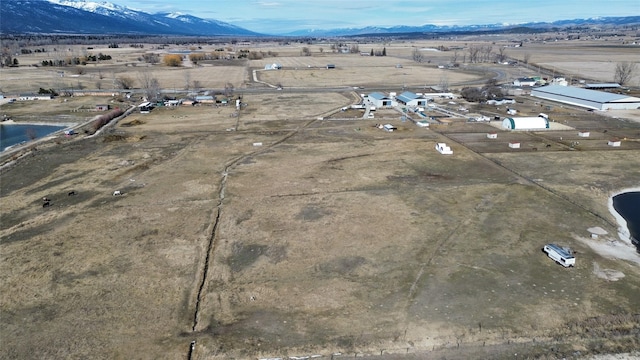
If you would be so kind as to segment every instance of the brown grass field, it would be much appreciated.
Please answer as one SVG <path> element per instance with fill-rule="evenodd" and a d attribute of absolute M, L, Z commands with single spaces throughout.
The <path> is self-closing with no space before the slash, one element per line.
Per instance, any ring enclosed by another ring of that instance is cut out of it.
<path fill-rule="evenodd" d="M 213 106 L 158 108 L 147 114 L 131 113 L 95 136 L 77 135 L 73 138 L 58 136 L 2 154 L 0 238 L 0 358 L 143 359 L 252 359 L 320 356 L 333 359 L 368 356 L 389 359 L 463 359 L 486 358 L 574 359 L 589 355 L 627 353 L 640 348 L 640 254 L 617 237 L 618 225 L 607 204 L 611 194 L 640 184 L 640 125 L 637 114 L 606 116 L 521 96 L 516 107 L 523 114 L 536 114 L 545 105 L 553 120 L 570 130 L 506 132 L 486 124 L 454 119 L 422 129 L 393 110 L 377 111 L 375 119 L 363 120 L 361 111 L 339 109 L 359 101 L 358 94 L 375 88 L 421 91 L 425 84 L 436 85 L 445 73 L 450 83 L 479 82 L 503 72 L 507 79 L 536 72 L 515 66 L 479 65 L 470 70 L 441 70 L 436 65 L 449 59 L 450 53 L 428 51 L 431 62 L 418 64 L 410 60 L 413 47 L 437 47 L 441 42 L 374 44 L 374 50 L 387 46 L 387 58 L 329 53 L 327 45 L 311 45 L 312 57 L 300 56 L 300 45 L 259 44 L 253 49 L 278 52 L 278 56 L 261 60 L 205 63 L 200 67 L 148 67 L 136 61 L 141 49 L 94 49 L 118 55 L 117 60 L 89 67 L 78 77 L 55 77 L 49 69 L 26 66 L 42 60 L 36 56 L 20 57 L 21 68 L 0 69 L 4 94 L 80 81 L 89 89 L 100 74 L 136 77 L 141 68 L 151 72 L 165 90 L 183 90 L 186 78 L 200 81 L 205 89 L 221 89 L 230 82 L 247 107 Z M 118 97 L 77 97 L 0 105 L 2 112 L 17 122 L 88 122 L 96 113 L 72 111 L 101 102 L 125 108 L 137 103 Z M 589 77 L 596 67 L 597 78 L 609 77 L 611 50 L 630 60 L 628 48 L 608 49 L 572 41 L 570 48 L 547 44 L 531 45 L 532 60 Z M 578 266 L 566 269 L 547 258 L 540 248 L 551 241 L 574 249 Z M 503 109 L 455 100 L 476 113 L 505 116 Z M 587 66 L 576 68 L 564 61 L 568 51 L 582 54 Z M 455 154 L 444 157 L 434 150 L 435 142 L 449 143 Z M 586 229 L 598 226 L 609 232 L 594 241 Z M 395 124 L 397 131 L 386 132 L 373 126 L 379 122 Z M 284 70 L 263 72 L 265 63 L 280 62 Z M 606 146 L 612 136 L 623 139 L 620 149 Z M 285 86 L 281 92 L 253 80 L 254 69 L 260 82 Z M 591 138 L 578 138 L 577 129 L 591 130 Z M 508 149 L 508 142 L 520 140 L 522 149 Z M 487 132 L 498 130 L 498 139 L 486 139 Z M 51 206 L 42 208 L 42 197 L 51 198 Z M 606 256 L 599 247 L 625 256 Z M 452 43 L 489 40 L 463 39 Z"/>

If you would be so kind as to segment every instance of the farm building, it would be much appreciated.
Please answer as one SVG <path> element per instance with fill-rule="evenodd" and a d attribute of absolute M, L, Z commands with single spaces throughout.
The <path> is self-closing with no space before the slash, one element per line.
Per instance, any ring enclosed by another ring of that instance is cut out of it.
<path fill-rule="evenodd" d="M 541 116 L 537 117 L 513 117 L 505 118 L 502 124 L 503 128 L 510 130 L 530 130 L 549 129 L 549 120 Z"/>
<path fill-rule="evenodd" d="M 599 91 L 567 86 L 550 85 L 533 89 L 530 95 L 536 97 L 559 102 L 598 110 L 635 109 L 640 108 L 640 98 L 617 94 Z"/>
<path fill-rule="evenodd" d="M 437 143 L 435 146 L 436 150 L 442 154 L 444 155 L 448 155 L 453 154 L 453 152 L 451 148 L 444 143 Z"/>
<path fill-rule="evenodd" d="M 424 96 L 416 94 L 412 92 L 406 91 L 399 95 L 395 98 L 399 104 L 403 104 L 403 105 L 416 107 L 425 106 L 428 100 Z"/>
<path fill-rule="evenodd" d="M 590 132 L 588 131 L 579 131 L 578 134 L 579 137 L 588 137 L 590 136 Z"/>
<path fill-rule="evenodd" d="M 616 89 L 621 87 L 620 84 L 616 83 L 586 83 L 583 88 L 590 89 L 601 89 L 599 90 L 606 89 Z"/>
<path fill-rule="evenodd" d="M 491 99 L 486 101 L 487 104 L 492 105 L 497 105 L 514 104 L 516 103 L 514 99 L 506 98 L 500 98 L 496 99 Z"/>
<path fill-rule="evenodd" d="M 274 64 L 269 64 L 265 65 L 264 69 L 267 70 L 277 70 L 282 69 L 282 65 L 278 63 L 272 63 Z"/>
<path fill-rule="evenodd" d="M 210 95 L 200 95 L 195 97 L 195 101 L 199 103 L 215 103 L 216 101 L 215 97 Z"/>
<path fill-rule="evenodd" d="M 35 100 L 49 100 L 53 99 L 53 95 L 49 94 L 20 94 L 18 100 L 24 101 Z"/>
<path fill-rule="evenodd" d="M 536 80 L 535 78 L 528 78 L 524 77 L 526 78 L 519 78 L 513 81 L 513 85 L 516 86 L 520 87 L 521 86 L 527 86 L 532 87 L 530 86 L 535 86 L 537 81 Z"/>
<path fill-rule="evenodd" d="M 520 142 L 509 142 L 509 148 L 513 148 L 516 149 L 520 148 Z"/>
<path fill-rule="evenodd" d="M 608 141 L 608 145 L 614 147 L 620 147 L 621 145 L 621 141 L 619 139 L 615 138 L 612 139 Z"/>
<path fill-rule="evenodd" d="M 492 139 L 496 139 L 497 137 L 497 133 L 495 132 L 489 132 L 491 133 L 487 133 L 487 138 Z"/>
<path fill-rule="evenodd" d="M 110 109 L 110 105 L 106 104 L 97 104 L 95 107 L 95 111 L 106 111 Z"/>
<path fill-rule="evenodd" d="M 367 101 L 368 102 L 377 108 L 389 108 L 394 106 L 397 105 L 397 102 L 393 101 L 393 99 L 381 93 L 377 92 L 372 92 L 374 93 L 370 93 L 366 99 Z"/>

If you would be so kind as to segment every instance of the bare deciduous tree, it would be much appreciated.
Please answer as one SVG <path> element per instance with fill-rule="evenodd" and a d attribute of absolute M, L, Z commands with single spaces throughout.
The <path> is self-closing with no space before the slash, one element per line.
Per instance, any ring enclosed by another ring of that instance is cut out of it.
<path fill-rule="evenodd" d="M 421 64 L 424 60 L 424 56 L 421 51 L 417 48 L 414 48 L 412 55 L 412 59 L 417 62 Z"/>
<path fill-rule="evenodd" d="M 469 55 L 469 60 L 471 63 L 475 63 L 479 61 L 478 55 L 479 55 L 481 49 L 479 46 L 471 45 L 470 45 L 468 49 Z"/>
<path fill-rule="evenodd" d="M 524 54 L 523 61 L 526 65 L 527 64 L 530 62 L 531 57 L 531 53 L 527 52 Z"/>
<path fill-rule="evenodd" d="M 233 84 L 229 83 L 226 83 L 224 91 L 225 96 L 227 97 L 231 97 L 233 94 L 234 88 Z"/>
<path fill-rule="evenodd" d="M 193 89 L 197 92 L 199 92 L 202 87 L 201 82 L 197 80 L 193 80 Z"/>
<path fill-rule="evenodd" d="M 115 85 L 122 89 L 130 89 L 133 87 L 134 81 L 133 79 L 127 76 L 120 76 L 115 79 Z"/>
<path fill-rule="evenodd" d="M 139 71 L 137 76 L 141 87 L 144 91 L 146 97 L 148 101 L 153 101 L 157 100 L 160 91 L 160 87 L 159 82 L 156 78 L 153 77 L 150 71 Z"/>
<path fill-rule="evenodd" d="M 492 52 L 493 52 L 493 46 L 489 45 L 487 46 L 482 48 L 484 56 L 483 62 L 487 62 L 490 61 Z"/>
<path fill-rule="evenodd" d="M 506 50 L 506 47 L 502 46 L 498 48 L 498 51 L 496 55 L 497 61 L 501 63 L 506 61 L 508 57 Z"/>
<path fill-rule="evenodd" d="M 614 76 L 614 81 L 621 85 L 628 83 L 635 74 L 637 67 L 637 63 L 629 62 L 620 62 L 616 64 Z"/>
<path fill-rule="evenodd" d="M 440 91 L 447 92 L 449 89 L 449 80 L 447 75 L 443 73 L 440 78 L 438 86 L 439 86 L 440 90 Z"/>

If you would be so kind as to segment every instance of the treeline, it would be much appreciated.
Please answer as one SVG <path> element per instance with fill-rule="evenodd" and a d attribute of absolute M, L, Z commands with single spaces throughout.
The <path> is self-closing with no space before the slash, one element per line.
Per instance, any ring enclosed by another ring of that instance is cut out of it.
<path fill-rule="evenodd" d="M 61 67 L 75 65 L 87 65 L 88 62 L 94 62 L 98 61 L 111 60 L 112 56 L 100 53 L 97 55 L 88 55 L 80 57 L 68 57 L 64 59 L 58 60 L 43 60 L 41 63 L 42 66 L 56 66 Z"/>
<path fill-rule="evenodd" d="M 124 112 L 121 108 L 116 108 L 112 110 L 105 114 L 101 115 L 94 121 L 93 126 L 94 131 L 98 130 L 107 124 L 113 119 L 117 117 L 122 115 Z"/>

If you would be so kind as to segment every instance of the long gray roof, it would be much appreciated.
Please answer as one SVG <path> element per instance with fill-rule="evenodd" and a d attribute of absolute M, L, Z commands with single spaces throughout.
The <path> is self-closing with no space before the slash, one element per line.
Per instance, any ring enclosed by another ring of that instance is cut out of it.
<path fill-rule="evenodd" d="M 549 86 L 539 87 L 532 90 L 535 91 L 551 95 L 559 95 L 579 99 L 602 103 L 611 102 L 630 98 L 629 96 L 616 94 L 568 86 L 554 85 L 547 85 Z"/>
<path fill-rule="evenodd" d="M 383 94 L 379 92 L 373 92 L 369 94 L 369 97 L 373 98 L 377 100 L 389 99 L 388 98 L 388 97 Z"/>

